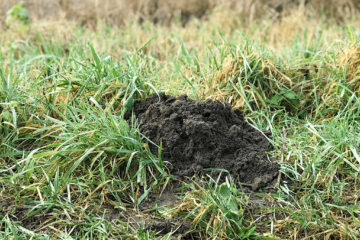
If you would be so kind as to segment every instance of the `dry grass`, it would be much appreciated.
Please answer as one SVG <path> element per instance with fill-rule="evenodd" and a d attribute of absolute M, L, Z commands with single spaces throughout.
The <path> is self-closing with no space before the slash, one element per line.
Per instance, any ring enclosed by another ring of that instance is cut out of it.
<path fill-rule="evenodd" d="M 354 45 L 343 49 L 339 56 L 337 63 L 337 65 L 338 71 L 342 71 L 346 72 L 346 80 L 348 84 L 352 91 L 356 92 L 358 96 L 360 93 L 359 89 L 360 85 L 360 80 L 359 82 L 360 76 L 360 46 Z"/>
<path fill-rule="evenodd" d="M 174 14 L 178 16 L 185 23 L 189 20 L 191 16 L 199 17 L 219 6 L 226 6 L 227 10 L 238 11 L 238 18 L 248 24 L 256 20 L 260 20 L 270 16 L 273 20 L 288 15 L 290 9 L 300 7 L 306 9 L 307 15 L 310 15 L 318 19 L 321 18 L 321 9 L 326 9 L 322 12 L 327 16 L 334 17 L 338 22 L 342 22 L 346 19 L 350 19 L 357 15 L 357 11 L 360 7 L 360 0 L 331 0 L 330 5 L 328 0 L 295 1 L 291 0 L 272 0 L 268 1 L 262 0 L 243 0 L 239 1 L 233 0 L 180 0 L 176 1 L 168 0 L 139 0 L 135 1 L 125 0 L 107 0 L 101 1 L 97 0 L 85 1 L 59 0 L 24 0 L 24 6 L 29 12 L 31 20 L 49 20 L 56 21 L 64 19 L 77 21 L 84 25 L 94 29 L 97 19 L 102 19 L 114 25 L 124 24 L 130 17 L 145 20 L 166 24 L 168 24 L 175 19 Z M 3 25 L 6 18 L 6 12 L 21 0 L 0 0 L 0 26 Z M 221 18 L 217 19 L 221 22 Z M 296 25 L 302 22 L 297 22 Z"/>
<path fill-rule="evenodd" d="M 205 87 L 202 93 L 206 98 L 228 102 L 235 108 L 243 109 L 246 101 L 245 96 L 247 94 L 237 94 L 242 91 L 245 93 L 252 93 L 253 98 L 258 108 L 264 107 L 268 106 L 265 100 L 269 100 L 273 95 L 273 93 L 268 94 L 265 99 L 263 94 L 257 91 L 253 91 L 256 85 L 258 90 L 265 86 L 263 86 L 257 81 L 255 77 L 249 76 L 250 71 L 253 76 L 260 75 L 268 86 L 273 89 L 280 89 L 280 84 L 290 87 L 293 85 L 293 81 L 283 72 L 285 69 L 280 70 L 276 68 L 274 63 L 269 59 L 265 59 L 261 57 L 261 53 L 258 53 L 254 50 L 250 50 L 248 55 L 240 55 L 234 56 L 230 54 L 227 56 L 223 62 L 220 70 L 213 73 L 208 76 L 208 81 L 205 81 Z M 276 79 L 276 82 L 268 79 Z"/>

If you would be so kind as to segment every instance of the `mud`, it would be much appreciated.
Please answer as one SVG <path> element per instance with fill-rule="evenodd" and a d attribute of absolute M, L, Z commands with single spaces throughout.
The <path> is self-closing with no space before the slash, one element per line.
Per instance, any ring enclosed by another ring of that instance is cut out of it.
<path fill-rule="evenodd" d="M 118 220 L 122 221 L 135 230 L 142 228 L 143 231 L 156 231 L 159 236 L 162 236 L 172 231 L 174 237 L 180 237 L 184 240 L 200 239 L 198 233 L 194 233 L 188 232 L 192 225 L 190 220 L 186 220 L 182 217 L 178 216 L 174 216 L 172 219 L 160 218 L 157 216 L 156 211 L 148 211 L 151 209 L 144 210 L 136 213 L 133 208 L 127 208 L 126 211 L 119 210 L 108 204 L 100 205 L 94 202 L 87 206 L 85 211 L 88 216 L 98 217 L 106 220 L 115 226 L 119 224 Z M 61 218 L 67 216 L 60 216 L 53 211 L 44 209 L 29 217 L 29 210 L 36 205 L 35 204 L 26 202 L 16 202 L 12 199 L 5 199 L 0 198 L 0 219 L 7 215 L 12 221 L 15 221 L 24 228 L 39 234 L 43 233 L 48 234 L 55 235 L 58 233 L 56 229 L 65 231 L 64 226 L 56 223 Z M 156 206 L 163 206 L 172 205 L 175 203 L 170 201 L 175 199 L 175 194 L 166 194 L 162 196 L 155 195 L 151 198 L 159 204 Z M 81 228 L 81 223 L 70 232 L 71 236 L 75 237 L 80 232 L 85 230 Z M 5 226 L 0 223 L 0 231 L 5 231 Z M 79 222 L 86 222 L 86 219 L 78 219 Z M 153 202 L 148 206 L 152 208 L 154 207 Z M 52 228 L 47 226 L 54 226 Z M 60 211 L 54 211 L 58 213 Z"/>
<path fill-rule="evenodd" d="M 251 187 L 253 191 L 262 188 L 272 182 L 278 174 L 279 166 L 266 153 L 271 147 L 267 138 L 272 134 L 267 131 L 259 131 L 248 124 L 244 119 L 240 110 L 231 108 L 230 104 L 212 100 L 200 101 L 191 100 L 185 95 L 174 97 L 162 93 L 150 95 L 144 102 L 135 102 L 132 111 L 140 124 L 140 132 L 150 139 L 149 146 L 150 150 L 154 155 L 158 155 L 158 146 L 162 146 L 161 158 L 173 175 L 182 180 L 195 175 L 205 175 L 209 174 L 216 179 L 222 171 L 222 182 L 228 174 L 235 180 L 242 183 L 246 187 Z M 126 120 L 131 118 L 131 111 L 125 115 Z"/>
<path fill-rule="evenodd" d="M 27 229 L 39 231 L 45 224 L 49 222 L 49 219 L 52 219 L 52 210 L 47 210 L 41 211 L 36 214 L 32 215 L 30 212 L 31 208 L 35 207 L 35 204 L 31 203 L 27 203 L 21 202 L 16 203 L 12 200 L 0 198 L 0 219 L 5 216 L 8 216 L 11 220 L 15 221 L 20 222 L 23 227 Z M 2 225 L 0 223 L 0 231 L 4 230 Z"/>

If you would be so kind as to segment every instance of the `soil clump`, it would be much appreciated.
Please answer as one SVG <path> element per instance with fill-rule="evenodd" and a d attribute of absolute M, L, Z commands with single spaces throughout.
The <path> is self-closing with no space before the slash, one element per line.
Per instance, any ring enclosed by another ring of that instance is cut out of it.
<path fill-rule="evenodd" d="M 278 174 L 279 164 L 275 163 L 266 153 L 271 147 L 267 137 L 271 136 L 270 132 L 257 130 L 245 121 L 239 109 L 231 109 L 230 104 L 212 100 L 198 101 L 190 99 L 185 95 L 175 97 L 162 93 L 150 95 L 144 102 L 135 102 L 132 111 L 140 124 L 140 132 L 150 140 L 149 145 L 150 150 L 153 154 L 158 156 L 158 146 L 162 145 L 161 158 L 173 175 L 182 180 L 195 174 L 203 175 L 208 174 L 216 179 L 222 169 L 226 170 L 233 179 L 255 190 L 262 188 L 273 181 Z M 132 112 L 125 114 L 125 119 L 130 119 Z M 227 174 L 222 173 L 222 182 Z"/>

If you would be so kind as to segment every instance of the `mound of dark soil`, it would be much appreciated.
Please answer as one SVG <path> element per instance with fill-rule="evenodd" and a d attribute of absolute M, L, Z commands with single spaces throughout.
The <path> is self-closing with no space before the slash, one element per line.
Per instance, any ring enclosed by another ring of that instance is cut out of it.
<path fill-rule="evenodd" d="M 153 142 L 158 145 L 162 145 L 161 159 L 165 162 L 169 162 L 168 168 L 171 169 L 172 174 L 180 178 L 187 176 L 192 176 L 197 172 L 204 172 L 204 169 L 226 169 L 234 179 L 238 179 L 242 183 L 247 183 L 250 188 L 257 189 L 264 186 L 273 180 L 278 173 L 279 167 L 278 163 L 272 163 L 266 152 L 270 150 L 270 145 L 265 135 L 272 135 L 267 131 L 261 132 L 249 125 L 244 119 L 240 110 L 231 108 L 230 104 L 212 100 L 198 101 L 188 99 L 186 95 L 175 97 L 163 93 L 150 95 L 144 102 L 136 102 L 132 110 L 140 124 L 140 131 Z M 150 149 L 153 154 L 158 155 L 158 147 L 150 143 Z M 131 113 L 126 114 L 125 118 L 130 118 Z"/>

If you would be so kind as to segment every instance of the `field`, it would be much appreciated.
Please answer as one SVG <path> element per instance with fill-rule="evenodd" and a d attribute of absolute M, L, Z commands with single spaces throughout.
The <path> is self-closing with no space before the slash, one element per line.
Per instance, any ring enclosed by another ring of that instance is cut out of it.
<path fill-rule="evenodd" d="M 125 20 L 98 19 L 62 20 L 30 20 L 18 13 L 0 28 L 0 239 L 260 239 L 356 239 L 360 238 L 360 20 L 358 4 L 355 0 L 340 11 L 301 4 L 277 11 L 250 11 L 244 16 L 244 10 L 224 4 L 214 5 L 198 17 L 180 15 L 176 12 L 165 20 L 129 17 Z M 152 144 L 130 110 L 151 95 L 162 93 L 178 97 L 186 94 L 190 99 L 212 103 L 209 99 L 219 101 L 241 111 L 247 126 L 267 132 L 271 146 L 266 156 L 280 165 L 280 174 L 266 184 L 253 187 L 228 176 L 216 178 L 210 172 L 202 177 L 194 172 L 179 179 L 160 153 L 166 150 L 160 138 L 158 144 Z"/>

